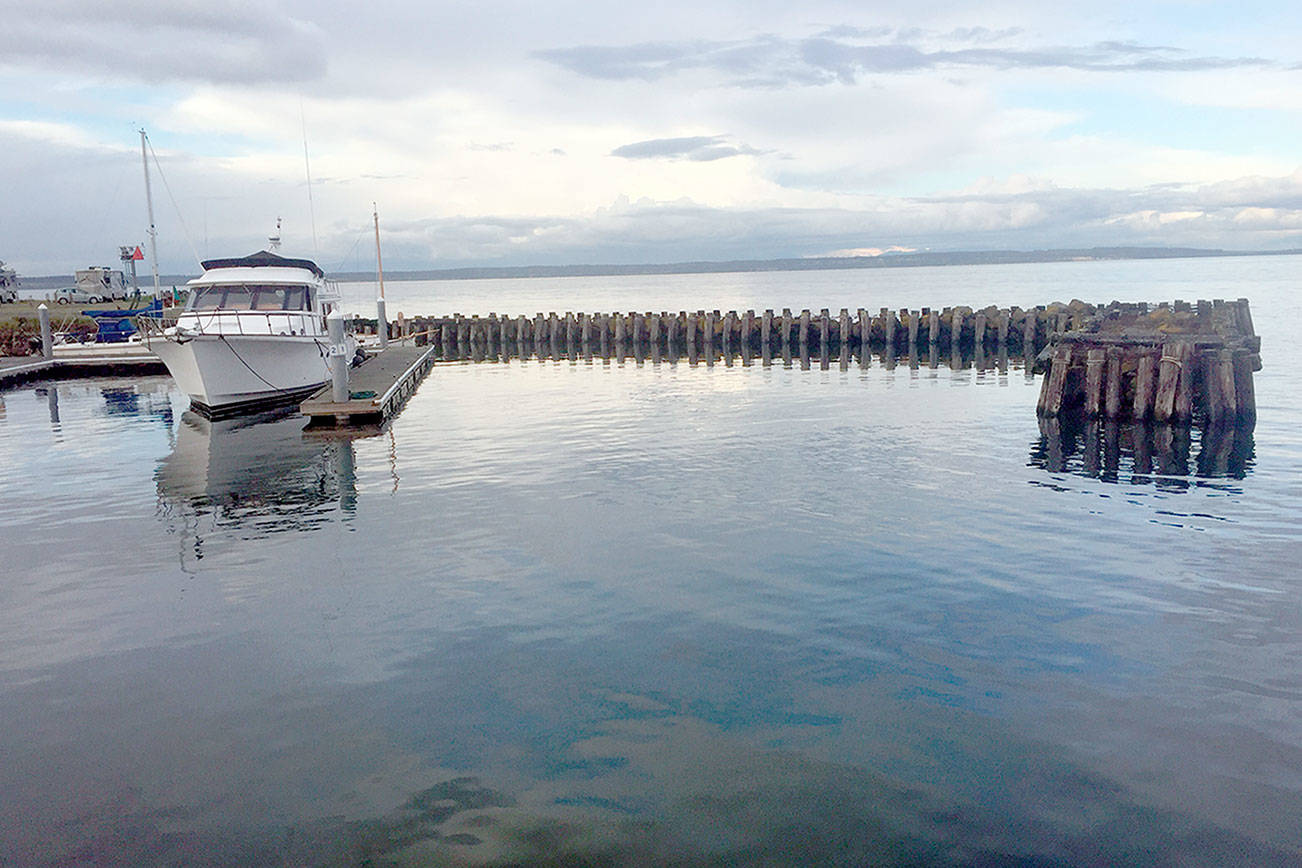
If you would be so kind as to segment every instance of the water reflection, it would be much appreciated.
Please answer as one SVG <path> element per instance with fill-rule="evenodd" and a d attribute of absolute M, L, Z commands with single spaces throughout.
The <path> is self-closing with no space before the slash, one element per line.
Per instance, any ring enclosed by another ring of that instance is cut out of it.
<path fill-rule="evenodd" d="M 161 461 L 155 473 L 159 514 L 173 525 L 172 530 L 193 538 L 194 557 L 203 558 L 203 523 L 208 519 L 212 529 L 238 529 L 244 539 L 279 533 L 312 530 L 334 519 L 338 510 L 347 521 L 356 508 L 356 480 L 352 439 L 303 435 L 304 420 L 295 406 L 250 416 L 213 422 L 191 411 L 183 412 L 172 452 Z"/>
<path fill-rule="evenodd" d="M 1188 426 L 1092 419 L 1074 414 L 1039 420 L 1041 437 L 1031 445 L 1029 465 L 1055 473 L 1071 473 L 1112 483 L 1145 484 L 1154 483 L 1161 488 L 1181 490 L 1197 484 L 1191 477 L 1207 479 L 1244 479 L 1256 461 L 1252 426 L 1228 425 L 1192 429 Z"/>

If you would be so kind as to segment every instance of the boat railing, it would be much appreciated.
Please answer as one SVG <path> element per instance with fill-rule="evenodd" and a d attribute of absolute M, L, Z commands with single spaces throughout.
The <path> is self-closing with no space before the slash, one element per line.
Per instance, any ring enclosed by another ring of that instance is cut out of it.
<path fill-rule="evenodd" d="M 236 335 L 245 336 L 290 335 L 322 337 L 324 332 L 320 325 L 318 316 L 310 313 L 295 313 L 280 311 L 249 311 L 216 310 L 208 312 L 188 311 L 183 313 L 176 323 L 179 328 L 190 334 L 209 335 Z"/>

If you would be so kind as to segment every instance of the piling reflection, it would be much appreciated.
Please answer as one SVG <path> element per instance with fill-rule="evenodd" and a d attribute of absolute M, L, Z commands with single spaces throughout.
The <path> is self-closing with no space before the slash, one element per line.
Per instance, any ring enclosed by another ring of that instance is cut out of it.
<path fill-rule="evenodd" d="M 213 422 L 189 410 L 182 414 L 171 454 L 161 461 L 155 473 L 159 515 L 177 532 L 194 538 L 194 556 L 202 558 L 203 534 L 210 529 L 238 529 L 243 538 L 258 538 L 277 533 L 313 530 L 341 516 L 347 521 L 356 508 L 356 481 L 352 439 L 305 436 L 303 418 L 293 406 L 266 413 Z"/>
<path fill-rule="evenodd" d="M 1041 436 L 1031 447 L 1029 465 L 1055 473 L 1070 473 L 1109 482 L 1141 485 L 1153 483 L 1162 488 L 1180 490 L 1197 484 L 1197 479 L 1244 479 L 1256 462 L 1252 425 L 1220 425 L 1195 428 L 1185 425 L 1107 421 L 1071 414 L 1059 417 L 1040 417 L 1039 422 Z"/>

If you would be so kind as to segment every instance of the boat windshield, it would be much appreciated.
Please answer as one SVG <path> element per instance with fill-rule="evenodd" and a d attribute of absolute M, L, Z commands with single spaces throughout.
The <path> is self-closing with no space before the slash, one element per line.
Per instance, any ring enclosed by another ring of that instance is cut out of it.
<path fill-rule="evenodd" d="M 288 311 L 310 311 L 309 287 L 302 285 L 274 285 L 235 284 L 196 287 L 192 292 L 187 310 Z"/>

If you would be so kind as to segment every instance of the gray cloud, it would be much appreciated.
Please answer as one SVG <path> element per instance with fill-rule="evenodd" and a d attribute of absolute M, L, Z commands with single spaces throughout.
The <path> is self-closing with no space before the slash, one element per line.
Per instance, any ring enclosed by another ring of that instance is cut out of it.
<path fill-rule="evenodd" d="M 731 143 L 723 136 L 697 136 L 689 137 L 654 139 L 627 144 L 610 151 L 611 155 L 628 159 L 651 159 L 655 158 L 680 159 L 703 162 L 744 155 L 756 155 L 763 152 L 744 144 Z"/>
<path fill-rule="evenodd" d="M 1092 72 L 1185 71 L 1272 66 L 1272 62 L 1264 58 L 1191 56 L 1178 48 L 1113 41 L 1078 47 L 1066 46 L 1026 49 L 989 47 L 1018 34 L 1014 29 L 995 31 L 982 28 L 959 29 L 940 36 L 919 31 L 883 32 L 882 28 L 864 29 L 843 26 L 828 29 L 813 37 L 796 39 L 765 35 L 742 41 L 701 41 L 645 43 L 623 46 L 586 45 L 535 52 L 537 57 L 585 77 L 614 80 L 629 79 L 656 80 L 689 70 L 707 70 L 731 77 L 731 84 L 747 87 L 852 83 L 864 75 L 906 73 L 945 68 L 1037 69 L 1058 68 Z M 962 44 L 950 49 L 927 49 L 922 43 L 938 40 Z"/>
<path fill-rule="evenodd" d="M 231 84 L 295 83 L 321 78 L 326 72 L 325 38 L 321 30 L 315 25 L 260 4 L 233 0 L 223 2 L 162 4 L 133 0 L 108 5 L 52 0 L 37 4 L 0 3 L 6 23 L 6 45 L 0 66 L 72 69 L 113 77 L 149 81 L 194 81 Z"/>

